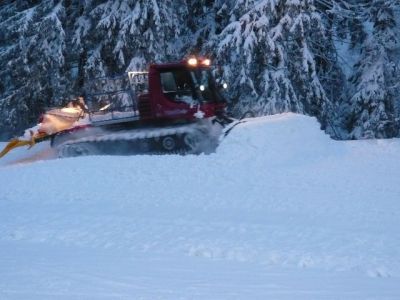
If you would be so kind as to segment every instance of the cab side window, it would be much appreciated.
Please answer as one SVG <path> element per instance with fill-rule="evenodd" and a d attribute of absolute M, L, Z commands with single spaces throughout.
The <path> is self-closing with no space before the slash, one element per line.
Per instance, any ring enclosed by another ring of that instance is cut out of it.
<path fill-rule="evenodd" d="M 173 73 L 171 72 L 164 72 L 162 73 L 161 74 L 161 83 L 163 92 L 167 97 L 171 99 L 175 99 L 177 93 L 177 89 Z"/>
<path fill-rule="evenodd" d="M 193 82 L 190 73 L 185 70 L 174 70 L 172 71 L 166 71 L 161 73 L 161 83 L 163 92 L 165 96 L 174 101 L 184 102 L 191 105 L 194 104 L 193 94 L 194 88 Z"/>

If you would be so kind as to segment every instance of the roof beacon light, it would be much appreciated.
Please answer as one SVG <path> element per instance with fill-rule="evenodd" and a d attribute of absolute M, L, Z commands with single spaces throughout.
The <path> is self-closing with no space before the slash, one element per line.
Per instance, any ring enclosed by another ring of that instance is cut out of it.
<path fill-rule="evenodd" d="M 188 64 L 192 66 L 197 66 L 198 62 L 196 58 L 191 58 L 188 60 Z"/>
<path fill-rule="evenodd" d="M 206 66 L 210 66 L 211 64 L 211 60 L 209 59 L 204 59 L 202 62 L 202 64 Z"/>

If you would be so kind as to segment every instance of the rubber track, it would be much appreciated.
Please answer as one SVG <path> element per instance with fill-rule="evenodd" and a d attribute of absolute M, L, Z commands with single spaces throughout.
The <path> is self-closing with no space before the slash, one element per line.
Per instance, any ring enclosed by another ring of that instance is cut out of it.
<path fill-rule="evenodd" d="M 211 130 L 208 123 L 206 124 L 193 124 L 181 126 L 161 128 L 141 129 L 111 133 L 97 130 L 94 127 L 94 135 L 91 135 L 89 131 L 87 136 L 80 137 L 71 135 L 71 139 L 58 145 L 57 147 L 60 157 L 78 156 L 80 152 L 87 152 L 82 155 L 99 154 L 114 154 L 113 151 L 106 151 L 105 148 L 112 149 L 114 144 L 126 144 L 126 150 L 130 145 L 139 148 L 141 147 L 140 143 L 146 143 L 152 145 L 147 151 L 133 150 L 132 153 L 127 152 L 126 154 L 145 154 L 149 155 L 172 154 L 184 155 L 187 154 L 198 154 L 205 151 L 201 149 L 204 139 L 210 138 L 206 135 L 208 135 Z M 185 136 L 183 135 L 191 135 L 198 142 L 194 145 L 189 145 L 184 137 L 184 144 L 179 146 L 175 149 L 168 151 L 154 146 L 155 141 L 160 140 L 164 137 L 169 136 L 175 137 L 175 142 Z M 78 151 L 80 143 L 83 150 L 77 152 L 75 156 L 70 152 L 68 152 L 68 148 L 72 148 L 78 146 Z M 83 147 L 95 149 L 94 151 L 84 151 Z M 109 143 L 108 146 L 104 146 L 104 143 Z"/>

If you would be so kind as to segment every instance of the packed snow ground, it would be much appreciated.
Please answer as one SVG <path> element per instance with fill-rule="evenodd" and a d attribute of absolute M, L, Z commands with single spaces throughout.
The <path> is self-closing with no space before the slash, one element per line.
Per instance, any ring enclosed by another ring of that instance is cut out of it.
<path fill-rule="evenodd" d="M 356 141 L 338 142 L 332 140 L 322 132 L 313 118 L 290 114 L 249 120 L 236 127 L 220 146 L 215 154 L 196 156 L 97 156 L 54 160 L 54 153 L 43 143 L 30 150 L 18 149 L 0 161 L 0 299 L 257 299 L 400 299 L 400 140 Z"/>

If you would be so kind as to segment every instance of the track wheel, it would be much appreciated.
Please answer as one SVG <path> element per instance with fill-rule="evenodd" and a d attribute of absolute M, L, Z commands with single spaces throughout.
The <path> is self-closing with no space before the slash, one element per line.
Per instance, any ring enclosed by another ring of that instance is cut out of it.
<path fill-rule="evenodd" d="M 166 136 L 161 139 L 161 145 L 164 150 L 168 151 L 172 151 L 176 149 L 177 145 L 175 138 L 172 136 Z"/>

